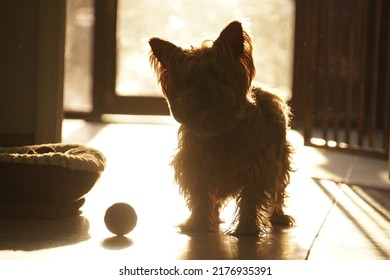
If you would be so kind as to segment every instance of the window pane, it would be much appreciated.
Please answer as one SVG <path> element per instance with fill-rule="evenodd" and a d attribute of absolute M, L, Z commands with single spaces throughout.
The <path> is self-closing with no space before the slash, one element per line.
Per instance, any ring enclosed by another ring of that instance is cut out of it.
<path fill-rule="evenodd" d="M 253 41 L 255 65 L 257 69 L 256 80 L 265 83 L 270 86 L 278 87 L 290 94 L 291 84 L 294 14 L 295 9 L 294 0 L 204 0 L 184 0 L 159 1 L 148 0 L 138 1 L 118 0 L 117 40 L 117 75 L 116 90 L 119 95 L 162 95 L 151 70 L 148 59 L 149 47 L 148 42 L 149 38 L 155 36 L 163 38 L 183 47 L 195 46 L 205 39 L 216 39 L 220 31 L 231 21 L 236 19 L 247 22 L 251 32 Z"/>

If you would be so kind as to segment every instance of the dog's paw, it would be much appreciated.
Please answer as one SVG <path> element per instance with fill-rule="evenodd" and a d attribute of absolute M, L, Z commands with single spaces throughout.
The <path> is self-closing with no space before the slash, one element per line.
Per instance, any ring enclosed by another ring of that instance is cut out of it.
<path fill-rule="evenodd" d="M 281 214 L 273 214 L 270 219 L 271 222 L 273 226 L 277 226 L 290 227 L 294 225 L 295 223 L 295 221 L 293 217 L 289 215 L 283 213 Z"/>
<path fill-rule="evenodd" d="M 218 228 L 213 227 L 208 224 L 209 223 L 201 222 L 196 222 L 193 220 L 189 219 L 189 220 L 184 223 L 183 223 L 178 226 L 181 232 L 183 233 L 187 233 L 206 232 L 213 232 L 218 230 Z"/>
<path fill-rule="evenodd" d="M 263 227 L 251 226 L 242 226 L 238 225 L 235 229 L 228 231 L 227 234 L 237 237 L 250 236 L 262 236 L 267 233 L 267 231 L 266 227 L 262 228 Z"/>
<path fill-rule="evenodd" d="M 227 234 L 233 236 L 237 237 L 252 236 L 258 236 L 260 235 L 260 231 L 256 230 L 252 230 L 248 231 L 247 230 L 243 230 L 239 229 L 241 230 L 236 230 L 228 231 Z"/>

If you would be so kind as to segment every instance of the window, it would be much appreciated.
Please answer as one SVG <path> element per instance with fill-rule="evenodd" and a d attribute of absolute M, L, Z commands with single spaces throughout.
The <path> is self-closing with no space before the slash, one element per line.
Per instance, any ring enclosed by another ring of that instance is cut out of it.
<path fill-rule="evenodd" d="M 168 110 L 156 80 L 149 64 L 148 55 L 150 49 L 148 43 L 149 38 L 155 36 L 163 38 L 183 47 L 199 44 L 205 39 L 216 39 L 220 31 L 231 21 L 237 19 L 243 21 L 245 28 L 250 30 L 253 42 L 255 65 L 257 69 L 256 80 L 273 87 L 278 87 L 289 95 L 291 91 L 293 35 L 295 5 L 293 0 L 241 0 L 229 1 L 219 0 L 215 1 L 203 0 L 196 1 L 186 0 L 173 0 L 164 2 L 152 0 L 135 1 L 113 0 L 95 1 L 95 14 L 92 14 L 92 0 L 79 1 L 68 1 L 68 20 L 66 64 L 65 110 L 75 110 L 92 111 L 98 116 L 102 114 L 167 114 Z M 94 41 L 93 56 L 91 49 Z"/>

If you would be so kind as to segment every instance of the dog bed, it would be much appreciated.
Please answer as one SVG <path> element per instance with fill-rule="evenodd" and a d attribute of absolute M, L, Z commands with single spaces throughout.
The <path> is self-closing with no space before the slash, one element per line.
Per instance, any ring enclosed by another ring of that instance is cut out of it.
<path fill-rule="evenodd" d="M 84 195 L 90 191 L 100 176 L 105 167 L 105 158 L 102 153 L 97 150 L 82 145 L 72 144 L 47 144 L 39 145 L 4 148 L 0 148 L 0 218 L 41 218 L 46 219 L 62 217 L 77 213 L 85 201 Z"/>

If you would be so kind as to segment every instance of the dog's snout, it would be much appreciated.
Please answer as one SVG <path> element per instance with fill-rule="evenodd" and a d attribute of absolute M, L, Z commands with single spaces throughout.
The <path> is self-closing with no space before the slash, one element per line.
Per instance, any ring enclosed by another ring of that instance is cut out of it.
<path fill-rule="evenodd" d="M 209 91 L 201 91 L 198 96 L 198 100 L 199 104 L 203 106 L 207 106 L 211 104 L 213 104 L 212 103 L 214 99 L 214 93 L 213 93 Z"/>

